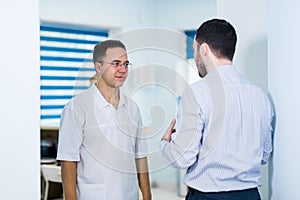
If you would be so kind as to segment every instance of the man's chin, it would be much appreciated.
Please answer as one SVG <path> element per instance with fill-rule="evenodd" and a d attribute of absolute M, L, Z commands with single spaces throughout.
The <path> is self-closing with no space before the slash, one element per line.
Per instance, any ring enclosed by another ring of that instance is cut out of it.
<path fill-rule="evenodd" d="M 117 83 L 115 84 L 115 88 L 119 88 L 123 86 L 123 82 L 121 83 Z"/>

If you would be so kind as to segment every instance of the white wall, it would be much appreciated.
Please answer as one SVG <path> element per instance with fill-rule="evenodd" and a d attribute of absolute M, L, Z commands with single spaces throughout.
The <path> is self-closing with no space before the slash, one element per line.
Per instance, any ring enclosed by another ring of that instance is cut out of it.
<path fill-rule="evenodd" d="M 174 183 L 177 181 L 176 176 L 176 170 L 167 166 L 163 161 L 158 145 L 163 134 L 172 119 L 176 117 L 177 97 L 181 95 L 188 82 L 186 77 L 188 68 L 186 58 L 186 38 L 184 34 L 175 30 L 159 28 L 144 28 L 120 33 L 114 37 L 122 40 L 127 46 L 128 55 L 133 64 L 127 80 L 122 88 L 125 93 L 136 101 L 140 108 L 146 133 L 148 138 L 148 148 L 149 152 L 148 157 L 149 163 L 150 177 L 152 182 L 160 182 Z M 179 72 L 185 72 L 182 74 Z"/>
<path fill-rule="evenodd" d="M 151 9 L 148 5 L 149 0 L 144 1 L 136 0 L 125 1 L 119 0 L 91 0 L 87 1 L 77 0 L 40 0 L 40 19 L 43 20 L 58 22 L 84 25 L 93 26 L 100 28 L 117 28 L 123 30 L 133 29 L 135 28 L 149 26 L 151 18 L 147 17 L 150 15 L 149 9 Z"/>
<path fill-rule="evenodd" d="M 300 2 L 296 0 L 268 0 L 269 25 L 268 43 L 269 83 L 269 90 L 274 100 L 276 111 L 276 130 L 274 136 L 274 149 L 271 180 L 272 186 L 271 192 L 272 196 L 271 200 L 296 200 L 300 199 L 299 187 L 300 173 L 299 171 L 300 167 L 300 144 L 299 124 L 300 108 L 299 104 L 300 100 L 300 91 L 299 93 L 300 80 L 299 76 L 300 72 L 299 62 L 300 30 L 299 22 L 300 16 Z"/>
<path fill-rule="evenodd" d="M 1 129 L 0 133 L 1 137 L 0 142 L 0 155 L 1 159 L 0 172 L 1 181 L 0 185 L 1 191 L 0 193 L 1 199 L 30 199 L 35 200 L 40 199 L 40 193 L 39 144 L 39 70 L 39 31 L 38 0 L 32 0 L 24 1 L 22 0 L 16 0 L 12 1 L 1 1 L 0 12 L 1 35 L 0 40 L 1 69 L 0 78 L 1 103 L 0 106 L 1 113 L 0 118 Z"/>
<path fill-rule="evenodd" d="M 45 20 L 58 22 L 78 24 L 94 26 L 102 28 L 114 28 L 118 29 L 117 32 L 139 28 L 152 27 L 161 27 L 179 30 L 196 29 L 204 19 L 215 16 L 216 12 L 216 0 L 188 0 L 184 1 L 178 0 L 162 0 L 132 0 L 128 1 L 118 0 L 91 0 L 87 1 L 77 0 L 40 0 L 40 19 Z"/>
<path fill-rule="evenodd" d="M 230 0 L 218 0 L 217 9 L 218 17 L 227 19 L 236 29 L 238 39 L 236 52 L 233 63 L 239 70 L 243 74 L 249 79 L 267 92 L 268 88 L 268 76 L 267 53 L 267 0 L 254 0 L 250 1 Z M 269 180 L 268 165 L 263 166 L 263 176 L 261 180 L 262 186 L 260 189 L 262 199 L 267 200 L 269 191 Z"/>
<path fill-rule="evenodd" d="M 154 8 L 151 12 L 153 16 L 152 25 L 157 27 L 161 27 L 170 28 L 178 30 L 193 30 L 197 29 L 202 22 L 209 18 L 216 16 L 216 0 L 184 0 L 186 1 L 178 0 L 153 0 L 152 3 Z"/>
<path fill-rule="evenodd" d="M 267 0 L 254 0 L 250 1 L 230 0 L 218 0 L 217 8 L 218 16 L 222 18 L 228 19 L 236 29 L 237 35 L 238 37 L 236 53 L 234 59 L 234 63 L 243 74 L 249 79 L 267 91 Z"/>

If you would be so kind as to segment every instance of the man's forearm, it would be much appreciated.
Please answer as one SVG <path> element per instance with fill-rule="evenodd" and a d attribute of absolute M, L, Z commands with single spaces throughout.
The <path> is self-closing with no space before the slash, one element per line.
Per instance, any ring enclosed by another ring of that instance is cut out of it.
<path fill-rule="evenodd" d="M 138 176 L 140 190 L 141 190 L 143 198 L 143 200 L 151 200 L 151 195 L 150 184 L 148 171 L 148 167 L 147 158 L 145 157 L 146 158 L 141 158 L 136 160 Z"/>
<path fill-rule="evenodd" d="M 76 200 L 76 183 L 77 171 L 76 162 L 70 161 L 62 161 L 61 166 L 62 180 L 63 184 L 63 188 L 65 196 L 65 200 Z"/>

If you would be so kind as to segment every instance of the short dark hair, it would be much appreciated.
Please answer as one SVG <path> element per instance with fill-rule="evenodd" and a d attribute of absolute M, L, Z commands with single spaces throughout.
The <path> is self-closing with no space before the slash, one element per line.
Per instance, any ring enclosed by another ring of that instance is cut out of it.
<path fill-rule="evenodd" d="M 93 53 L 93 63 L 98 62 L 103 59 L 103 58 L 106 54 L 107 49 L 111 48 L 115 48 L 119 47 L 124 49 L 126 52 L 126 48 L 125 46 L 121 41 L 117 40 L 106 40 L 101 42 L 96 45 L 95 45 Z"/>
<path fill-rule="evenodd" d="M 237 36 L 234 27 L 228 22 L 222 19 L 212 19 L 203 23 L 198 29 L 196 33 L 196 39 L 195 37 L 196 42 L 200 45 L 203 43 L 207 43 L 211 49 L 214 54 L 219 58 L 226 58 L 232 61 L 235 51 L 236 44 L 237 40 Z"/>

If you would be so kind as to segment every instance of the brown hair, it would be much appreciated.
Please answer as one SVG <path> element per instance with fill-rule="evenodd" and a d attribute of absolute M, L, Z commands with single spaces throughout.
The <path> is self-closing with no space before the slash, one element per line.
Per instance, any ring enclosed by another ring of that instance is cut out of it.
<path fill-rule="evenodd" d="M 125 51 L 126 49 L 126 48 L 124 44 L 121 41 L 117 40 L 106 40 L 99 43 L 94 47 L 93 56 L 93 63 L 101 61 L 106 54 L 107 49 L 111 48 L 115 48 L 119 47 L 124 49 Z"/>

